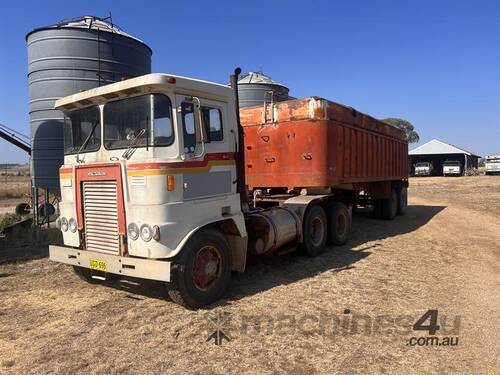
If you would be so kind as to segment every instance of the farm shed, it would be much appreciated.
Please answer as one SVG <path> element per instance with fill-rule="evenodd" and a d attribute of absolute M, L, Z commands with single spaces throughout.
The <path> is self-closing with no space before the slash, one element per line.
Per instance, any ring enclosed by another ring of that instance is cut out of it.
<path fill-rule="evenodd" d="M 458 160 L 462 165 L 464 170 L 478 168 L 478 160 L 480 156 L 456 146 L 434 139 L 414 149 L 409 151 L 409 165 L 412 176 L 414 174 L 414 164 L 421 162 L 432 162 L 434 169 L 432 175 L 443 176 L 443 163 L 448 160 Z"/>

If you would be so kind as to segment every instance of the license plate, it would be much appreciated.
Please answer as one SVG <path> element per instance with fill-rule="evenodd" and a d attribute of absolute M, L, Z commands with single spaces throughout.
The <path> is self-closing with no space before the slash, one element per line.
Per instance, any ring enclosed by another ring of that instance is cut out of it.
<path fill-rule="evenodd" d="M 105 261 L 94 259 L 90 259 L 90 269 L 92 269 L 105 272 L 107 270 L 106 263 Z"/>

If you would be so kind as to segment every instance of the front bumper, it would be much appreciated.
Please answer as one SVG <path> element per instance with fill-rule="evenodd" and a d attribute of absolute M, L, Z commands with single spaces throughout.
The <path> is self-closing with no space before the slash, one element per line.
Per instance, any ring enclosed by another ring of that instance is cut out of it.
<path fill-rule="evenodd" d="M 68 247 L 51 245 L 49 248 L 49 259 L 53 261 L 86 268 L 90 268 L 90 260 L 97 260 L 106 262 L 106 272 L 119 275 L 161 281 L 170 281 L 171 262 L 158 260 L 138 258 L 126 257 L 98 252 L 76 249 Z"/>

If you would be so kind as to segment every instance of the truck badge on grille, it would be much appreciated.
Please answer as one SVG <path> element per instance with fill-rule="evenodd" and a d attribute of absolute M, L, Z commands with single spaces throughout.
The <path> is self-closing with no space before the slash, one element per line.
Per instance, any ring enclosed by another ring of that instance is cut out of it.
<path fill-rule="evenodd" d="M 88 176 L 105 176 L 106 174 L 106 172 L 102 171 L 96 171 L 92 172 L 90 172 L 89 171 Z"/>

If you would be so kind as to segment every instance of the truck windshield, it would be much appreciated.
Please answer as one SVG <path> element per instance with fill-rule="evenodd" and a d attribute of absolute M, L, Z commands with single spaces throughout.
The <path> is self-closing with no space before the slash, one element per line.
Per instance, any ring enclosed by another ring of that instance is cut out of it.
<path fill-rule="evenodd" d="M 172 144 L 174 140 L 174 136 L 172 122 L 172 108 L 170 100 L 167 96 L 159 94 L 149 94 L 107 103 L 104 107 L 103 120 L 104 118 L 104 144 L 107 149 L 122 149 L 127 148 L 140 133 L 143 134 L 137 142 L 137 147 L 154 146 L 167 146 Z"/>
<path fill-rule="evenodd" d="M 487 159 L 486 162 L 489 163 L 500 163 L 500 159 Z"/>
<path fill-rule="evenodd" d="M 100 119 L 100 114 L 98 106 L 84 108 L 65 113 L 64 130 L 64 142 L 65 154 L 75 154 L 79 152 L 83 153 L 93 151 L 97 151 L 100 147 L 101 140 Z"/>
<path fill-rule="evenodd" d="M 458 161 L 445 161 L 444 164 L 446 166 L 460 166 L 460 162 Z"/>

